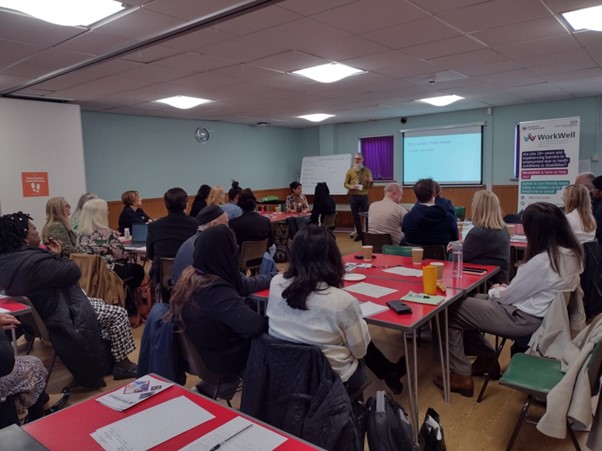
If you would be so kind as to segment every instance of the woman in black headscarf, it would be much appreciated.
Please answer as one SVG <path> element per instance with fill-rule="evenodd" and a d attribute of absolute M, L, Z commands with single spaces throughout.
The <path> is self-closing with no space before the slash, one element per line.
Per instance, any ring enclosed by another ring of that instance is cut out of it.
<path fill-rule="evenodd" d="M 242 374 L 247 360 L 251 339 L 267 330 L 267 320 L 247 305 L 243 296 L 250 294 L 264 287 L 259 286 L 258 279 L 241 277 L 238 265 L 238 248 L 231 230 L 225 224 L 208 228 L 196 238 L 193 265 L 184 272 L 178 281 L 171 299 L 171 316 L 183 326 L 186 334 L 199 351 L 207 367 L 218 374 Z"/>

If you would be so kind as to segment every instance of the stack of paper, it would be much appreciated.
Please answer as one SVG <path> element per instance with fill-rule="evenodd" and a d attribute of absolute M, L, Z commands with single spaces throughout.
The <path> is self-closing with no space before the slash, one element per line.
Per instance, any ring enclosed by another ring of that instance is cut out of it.
<path fill-rule="evenodd" d="M 422 277 L 424 271 L 417 269 L 402 267 L 392 267 L 394 268 L 384 269 L 383 272 L 404 276 L 421 277 Z"/>

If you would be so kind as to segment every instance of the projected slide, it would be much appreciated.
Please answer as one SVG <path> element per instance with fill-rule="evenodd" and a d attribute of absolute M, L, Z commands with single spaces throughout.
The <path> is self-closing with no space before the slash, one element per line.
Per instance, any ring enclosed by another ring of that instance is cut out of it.
<path fill-rule="evenodd" d="M 482 126 L 473 126 L 472 127 L 452 128 L 426 131 L 406 132 L 403 137 L 403 184 L 414 184 L 417 180 L 430 177 L 441 184 L 452 185 L 482 184 Z"/>

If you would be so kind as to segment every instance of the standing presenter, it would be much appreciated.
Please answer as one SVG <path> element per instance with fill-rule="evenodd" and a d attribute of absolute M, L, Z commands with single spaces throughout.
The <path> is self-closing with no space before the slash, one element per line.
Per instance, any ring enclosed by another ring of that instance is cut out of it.
<path fill-rule="evenodd" d="M 371 171 L 363 165 L 364 158 L 362 154 L 358 153 L 354 155 L 354 159 L 352 167 L 347 171 L 344 185 L 348 190 L 350 206 L 354 221 L 354 225 L 356 233 L 355 237 L 355 241 L 359 241 L 363 239 L 363 231 L 361 223 L 361 219 L 359 213 L 368 211 L 368 189 L 372 186 L 373 180 Z"/>

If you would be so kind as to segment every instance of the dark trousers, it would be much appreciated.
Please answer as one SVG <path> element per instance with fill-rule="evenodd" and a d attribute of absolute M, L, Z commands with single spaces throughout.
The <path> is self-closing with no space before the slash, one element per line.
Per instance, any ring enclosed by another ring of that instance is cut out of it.
<path fill-rule="evenodd" d="M 367 195 L 350 195 L 350 206 L 354 222 L 355 229 L 359 237 L 363 239 L 363 234 L 362 219 L 359 214 L 361 212 L 368 212 L 368 207 L 369 207 Z"/>
<path fill-rule="evenodd" d="M 361 388 L 368 378 L 366 374 L 365 367 L 367 367 L 375 374 L 378 379 L 383 379 L 389 375 L 393 375 L 396 371 L 396 366 L 386 358 L 382 352 L 370 341 L 365 357 L 360 361 L 356 370 L 345 384 L 348 393 L 352 394 Z"/>

